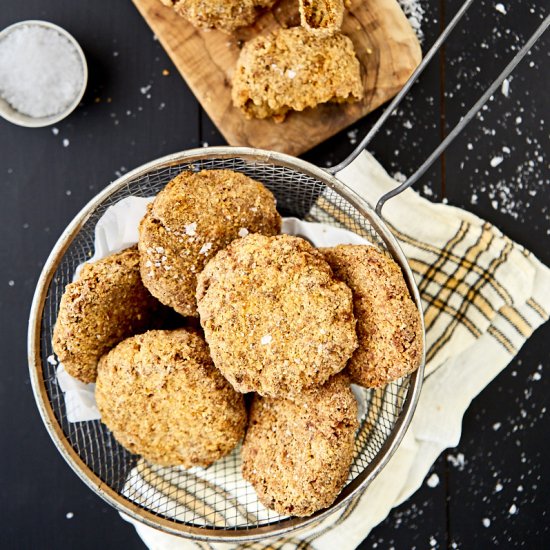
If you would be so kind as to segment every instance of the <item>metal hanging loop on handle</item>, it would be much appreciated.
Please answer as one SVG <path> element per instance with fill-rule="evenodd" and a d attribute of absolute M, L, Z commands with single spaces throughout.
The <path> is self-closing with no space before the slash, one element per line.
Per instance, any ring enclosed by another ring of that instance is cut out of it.
<path fill-rule="evenodd" d="M 529 39 L 508 64 L 500 74 L 460 121 L 416 171 L 403 183 L 382 196 L 377 203 L 375 209 L 376 212 L 380 217 L 382 208 L 386 202 L 388 200 L 399 194 L 411 186 L 420 178 L 447 147 L 454 140 L 481 109 L 495 92 L 505 79 L 515 68 L 521 61 L 544 32 L 546 31 L 550 24 L 550 15 L 545 18 L 541 24 Z"/>
<path fill-rule="evenodd" d="M 338 164 L 327 169 L 328 173 L 335 174 L 346 167 L 353 162 L 368 145 L 395 110 L 443 44 L 457 24 L 464 15 L 474 0 L 466 0 L 447 26 L 435 42 L 402 88 L 387 107 L 370 130 L 348 157 Z"/>

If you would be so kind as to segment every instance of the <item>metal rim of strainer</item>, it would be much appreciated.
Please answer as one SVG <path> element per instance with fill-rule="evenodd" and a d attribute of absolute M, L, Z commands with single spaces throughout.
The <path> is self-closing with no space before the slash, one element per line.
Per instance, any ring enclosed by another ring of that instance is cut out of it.
<path fill-rule="evenodd" d="M 373 460 L 359 475 L 345 486 L 333 505 L 306 518 L 292 518 L 279 521 L 275 524 L 251 528 L 224 529 L 209 527 L 195 527 L 163 518 L 132 502 L 105 484 L 82 460 L 67 439 L 51 405 L 45 385 L 41 355 L 41 330 L 43 309 L 52 278 L 66 251 L 84 224 L 98 207 L 114 193 L 134 180 L 152 171 L 186 162 L 231 158 L 268 163 L 288 168 L 316 179 L 329 187 L 354 207 L 370 224 L 384 242 L 394 259 L 400 266 L 416 306 L 422 312 L 420 296 L 411 271 L 403 252 L 384 222 L 362 198 L 328 172 L 308 162 L 282 153 L 242 147 L 212 147 L 190 150 L 166 156 L 143 165 L 117 179 L 98 194 L 78 213 L 62 234 L 49 256 L 39 278 L 31 307 L 28 336 L 28 356 L 30 375 L 33 391 L 42 419 L 54 443 L 63 457 L 83 482 L 117 510 L 142 523 L 168 533 L 194 539 L 215 542 L 244 542 L 279 536 L 318 523 L 336 511 L 365 489 L 385 466 L 398 447 L 411 421 L 421 390 L 425 360 L 425 333 L 422 315 L 423 356 L 418 370 L 410 375 L 407 393 L 401 411 L 391 432 Z"/>

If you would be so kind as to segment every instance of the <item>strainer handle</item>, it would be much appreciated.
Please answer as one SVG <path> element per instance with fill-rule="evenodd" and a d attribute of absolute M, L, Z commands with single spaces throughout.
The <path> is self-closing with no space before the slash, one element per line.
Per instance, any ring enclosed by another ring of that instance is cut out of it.
<path fill-rule="evenodd" d="M 338 164 L 327 169 L 331 174 L 335 174 L 343 169 L 353 162 L 366 148 L 384 124 L 388 118 L 392 115 L 403 99 L 443 44 L 452 31 L 471 5 L 474 0 L 466 0 L 447 26 L 431 47 L 415 70 L 411 75 L 403 87 L 386 108 L 370 130 L 348 157 Z"/>
<path fill-rule="evenodd" d="M 384 194 L 378 201 L 375 208 L 376 213 L 381 216 L 381 211 L 386 201 L 394 197 L 413 185 L 428 169 L 433 163 L 446 149 L 476 115 L 495 92 L 505 79 L 515 68 L 521 61 L 540 37 L 548 28 L 550 24 L 550 15 L 548 15 L 529 39 L 507 65 L 504 69 L 489 87 L 445 138 L 423 163 L 407 180 L 397 187 Z"/>
<path fill-rule="evenodd" d="M 428 169 L 477 114 L 506 78 L 521 61 L 540 37 L 548 28 L 550 24 L 550 14 L 542 22 L 537 29 L 489 87 L 445 138 L 423 163 L 405 182 L 383 195 L 378 201 L 375 208 L 376 213 L 380 215 L 384 204 L 390 199 L 412 186 Z M 385 121 L 389 117 L 429 62 L 471 4 L 473 0 L 466 0 L 460 9 L 409 79 L 403 88 L 386 109 L 380 118 L 358 146 L 344 161 L 330 169 L 331 173 L 335 174 L 353 162 L 366 147 Z"/>

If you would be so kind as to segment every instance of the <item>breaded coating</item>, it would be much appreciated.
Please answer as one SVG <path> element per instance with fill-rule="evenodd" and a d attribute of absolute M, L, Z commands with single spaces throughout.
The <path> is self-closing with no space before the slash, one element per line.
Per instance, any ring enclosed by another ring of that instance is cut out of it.
<path fill-rule="evenodd" d="M 177 13 L 186 19 L 196 27 L 205 29 L 214 28 L 230 33 L 240 27 L 251 25 L 264 10 L 272 7 L 276 0 L 160 0 L 164 5 L 173 7 Z"/>
<path fill-rule="evenodd" d="M 126 337 L 143 331 L 150 327 L 151 322 L 160 305 L 147 290 L 142 283 L 139 271 L 139 256 L 137 247 L 134 246 L 95 262 L 84 265 L 76 281 L 67 285 L 61 300 L 52 340 L 53 350 L 69 374 L 85 383 L 95 382 L 98 361 L 101 356 Z"/>
<path fill-rule="evenodd" d="M 299 6 L 301 25 L 309 31 L 318 33 L 331 34 L 340 30 L 342 25 L 345 8 L 344 0 L 299 0 Z"/>
<path fill-rule="evenodd" d="M 244 393 L 254 391 L 262 395 L 277 397 L 297 395 L 305 388 L 324 383 L 329 377 L 343 369 L 357 346 L 351 291 L 345 284 L 334 279 L 331 269 L 321 254 L 302 238 L 286 235 L 271 237 L 251 235 L 234 242 L 209 262 L 198 278 L 197 299 L 201 323 L 215 364 L 236 389 Z"/>
<path fill-rule="evenodd" d="M 168 466 L 180 465 L 186 468 L 197 466 L 206 467 L 231 451 L 244 435 L 247 419 L 243 396 L 235 391 L 214 366 L 203 338 L 193 329 L 178 329 L 171 331 L 154 330 L 125 340 L 100 359 L 95 394 L 102 421 L 125 448 L 156 464 Z"/>
<path fill-rule="evenodd" d="M 247 118 L 260 118 L 273 117 L 275 121 L 282 122 L 289 110 L 300 111 L 323 103 L 332 102 L 341 103 L 361 100 L 364 93 L 359 62 L 356 57 L 353 44 L 348 37 L 338 33 L 328 36 L 320 36 L 316 33 L 311 33 L 301 26 L 287 29 L 279 29 L 271 34 L 258 36 L 246 43 L 241 51 L 233 79 L 232 98 L 234 106 L 240 109 Z"/>
<path fill-rule="evenodd" d="M 345 484 L 354 455 L 355 432 L 358 426 L 357 417 L 357 404 L 349 385 L 348 375 L 338 374 L 330 379 L 326 384 L 303 392 L 297 401 L 282 399 L 255 397 L 250 413 L 249 425 L 242 448 L 242 476 L 253 485 L 261 502 L 267 507 L 285 515 L 307 516 L 332 504 Z"/>
<path fill-rule="evenodd" d="M 334 271 L 335 275 L 352 289 L 359 345 L 348 365 L 348 369 L 354 382 L 366 387 L 380 387 L 411 373 L 419 367 L 422 355 L 422 331 L 420 313 L 411 298 L 401 270 L 397 264 L 374 246 L 350 245 L 341 245 L 321 250 Z"/>
<path fill-rule="evenodd" d="M 276 210 L 274 196 L 262 184 L 241 173 L 225 170 L 213 170 L 197 172 L 184 171 L 174 178 L 158 195 L 140 224 L 138 242 L 141 259 L 141 274 L 144 284 L 155 297 L 184 316 L 197 316 L 195 295 L 197 274 L 201 272 L 208 259 L 235 239 L 251 233 L 274 235 L 280 231 L 281 219 Z"/>

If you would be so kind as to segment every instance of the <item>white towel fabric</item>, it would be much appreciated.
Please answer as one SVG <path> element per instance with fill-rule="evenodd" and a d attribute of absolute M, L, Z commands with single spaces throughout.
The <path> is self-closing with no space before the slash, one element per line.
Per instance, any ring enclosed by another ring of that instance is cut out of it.
<path fill-rule="evenodd" d="M 550 270 L 521 246 L 509 240 L 495 227 L 466 211 L 442 204 L 432 204 L 410 189 L 387 203 L 383 211 L 384 218 L 398 239 L 415 275 L 423 301 L 426 322 L 428 358 L 424 385 L 414 417 L 403 441 L 389 463 L 353 506 L 338 512 L 310 531 L 293 533 L 282 539 L 248 543 L 247 548 L 263 548 L 273 545 L 290 549 L 298 546 L 324 550 L 355 548 L 390 511 L 409 497 L 419 488 L 432 465 L 443 450 L 459 444 L 462 418 L 471 401 L 510 361 L 533 331 L 548 318 L 550 307 Z M 371 155 L 364 153 L 337 177 L 373 205 L 383 193 L 397 185 Z M 163 533 L 125 517 L 133 523 L 144 542 L 152 550 L 184 550 L 204 545 Z M 333 197 L 328 191 L 321 197 L 312 211 L 314 218 L 321 219 Z M 208 544 L 212 548 L 221 549 L 236 548 L 235 544 Z"/>

